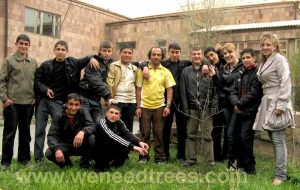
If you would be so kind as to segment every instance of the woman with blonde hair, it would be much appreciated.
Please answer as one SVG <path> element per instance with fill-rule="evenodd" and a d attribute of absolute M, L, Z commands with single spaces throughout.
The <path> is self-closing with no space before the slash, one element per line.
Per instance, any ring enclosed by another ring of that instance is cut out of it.
<path fill-rule="evenodd" d="M 268 133 L 273 145 L 275 156 L 275 176 L 272 182 L 275 185 L 279 185 L 287 179 L 287 148 L 285 138 L 285 129 L 289 127 L 295 128 L 294 117 L 292 113 L 291 91 L 292 87 L 291 82 L 289 65 L 287 59 L 280 53 L 278 36 L 276 34 L 264 33 L 261 37 L 260 48 L 261 46 L 260 61 L 260 65 L 257 74 L 258 78 L 262 84 L 264 94 L 256 116 L 255 122 L 253 126 L 253 130 L 261 131 L 266 130 Z"/>

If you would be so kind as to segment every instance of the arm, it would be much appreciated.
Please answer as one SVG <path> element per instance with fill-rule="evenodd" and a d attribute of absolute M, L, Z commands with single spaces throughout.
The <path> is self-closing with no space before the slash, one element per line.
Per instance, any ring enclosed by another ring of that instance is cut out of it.
<path fill-rule="evenodd" d="M 102 79 L 101 73 L 93 68 L 92 68 L 88 66 L 85 69 L 85 73 L 87 81 L 88 81 L 89 85 L 94 91 L 95 95 L 99 98 L 103 97 L 104 98 L 107 100 L 111 99 L 112 98 L 111 94 L 108 89 L 104 83 Z"/>
<path fill-rule="evenodd" d="M 180 95 L 181 99 L 182 107 L 184 114 L 189 114 L 188 104 L 187 100 L 186 87 L 187 89 L 185 82 L 185 81 L 188 82 L 186 78 L 185 77 L 186 70 L 184 69 L 181 75 L 180 80 Z"/>
<path fill-rule="evenodd" d="M 45 95 L 47 95 L 47 93 L 49 89 L 49 87 L 44 84 L 44 79 L 43 81 L 44 76 L 44 72 L 45 66 L 47 63 L 48 62 L 45 62 L 41 64 L 39 68 L 37 68 L 35 75 L 34 85 L 34 89 L 36 93 L 41 93 Z"/>
<path fill-rule="evenodd" d="M 173 91 L 172 87 L 170 87 L 166 89 L 167 91 L 167 104 L 163 111 L 163 117 L 165 117 L 169 115 L 170 113 L 170 109 L 172 101 L 173 95 Z"/>
<path fill-rule="evenodd" d="M 141 117 L 141 91 L 143 78 L 142 77 L 142 71 L 138 71 L 137 75 L 136 84 L 136 102 L 137 106 L 136 113 L 137 117 Z"/>
<path fill-rule="evenodd" d="M 114 82 L 115 76 L 115 70 L 113 69 L 116 67 L 112 65 L 114 64 L 110 64 L 107 77 L 107 81 L 106 79 L 110 93 L 113 94 L 112 91 L 112 89 L 114 85 L 115 80 Z"/>
<path fill-rule="evenodd" d="M 51 124 L 47 137 L 47 143 L 49 148 L 54 150 L 55 151 L 60 150 L 60 145 L 59 147 L 60 140 L 59 136 L 60 132 L 60 123 L 61 117 L 56 117 L 52 120 Z"/>
<path fill-rule="evenodd" d="M 5 58 L 1 66 L 0 75 L 0 96 L 1 100 L 5 105 L 3 106 L 7 106 L 11 104 L 12 104 L 12 99 L 11 101 L 7 95 L 7 86 L 9 75 L 8 77 L 9 71 L 8 66 L 8 62 Z"/>

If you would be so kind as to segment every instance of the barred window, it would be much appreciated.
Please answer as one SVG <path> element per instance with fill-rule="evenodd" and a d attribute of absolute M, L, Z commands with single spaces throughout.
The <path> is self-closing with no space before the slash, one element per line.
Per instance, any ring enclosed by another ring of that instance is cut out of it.
<path fill-rule="evenodd" d="M 24 30 L 30 32 L 37 34 L 55 37 L 59 37 L 60 32 L 60 26 L 61 16 L 46 12 L 26 7 L 25 8 L 25 18 L 24 22 L 25 26 Z"/>

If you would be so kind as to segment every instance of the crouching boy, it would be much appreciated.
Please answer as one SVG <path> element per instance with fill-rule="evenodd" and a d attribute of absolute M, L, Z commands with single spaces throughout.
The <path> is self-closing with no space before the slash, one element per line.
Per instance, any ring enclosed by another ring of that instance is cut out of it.
<path fill-rule="evenodd" d="M 142 142 L 134 135 L 128 130 L 123 121 L 120 120 L 121 113 L 121 109 L 115 105 L 110 105 L 106 112 L 106 117 L 101 119 L 96 122 L 96 131 L 95 135 L 96 139 L 95 150 L 95 155 L 94 159 L 96 164 L 96 171 L 105 171 L 111 167 L 119 167 L 123 165 L 128 157 L 129 152 L 132 150 L 139 153 L 139 155 L 143 156 L 147 154 L 149 147 L 146 143 Z"/>
<path fill-rule="evenodd" d="M 68 165 L 72 165 L 70 158 L 70 156 L 81 156 L 80 165 L 80 169 L 87 169 L 90 165 L 89 161 L 91 153 L 95 143 L 95 137 L 93 134 L 95 131 L 95 126 L 88 111 L 81 108 L 81 102 L 80 97 L 77 93 L 72 93 L 67 96 L 66 107 L 65 111 L 59 116 L 53 119 L 47 138 L 48 138 L 48 144 L 49 148 L 45 154 L 48 159 L 56 164 L 62 168 Z"/>

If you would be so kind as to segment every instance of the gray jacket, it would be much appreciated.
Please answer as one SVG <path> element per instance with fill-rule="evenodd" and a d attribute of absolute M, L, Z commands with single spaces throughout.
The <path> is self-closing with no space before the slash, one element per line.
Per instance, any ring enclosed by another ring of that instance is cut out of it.
<path fill-rule="evenodd" d="M 16 104 L 32 104 L 35 97 L 33 88 L 35 72 L 38 66 L 38 64 L 36 60 L 28 56 L 23 60 L 20 57 L 19 53 L 18 52 L 4 59 L 1 66 L 0 75 L 0 98 L 3 103 L 8 99 L 10 99 Z"/>

